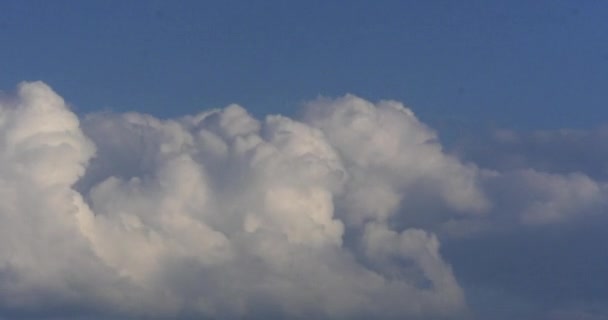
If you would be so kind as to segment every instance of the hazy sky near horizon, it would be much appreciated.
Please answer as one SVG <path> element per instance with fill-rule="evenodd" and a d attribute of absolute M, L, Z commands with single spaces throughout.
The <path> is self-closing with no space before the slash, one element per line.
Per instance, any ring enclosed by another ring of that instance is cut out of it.
<path fill-rule="evenodd" d="M 608 320 L 608 232 L 608 1 L 158 1 L 28 1 L 0 0 L 0 319 L 283 319 Z"/>

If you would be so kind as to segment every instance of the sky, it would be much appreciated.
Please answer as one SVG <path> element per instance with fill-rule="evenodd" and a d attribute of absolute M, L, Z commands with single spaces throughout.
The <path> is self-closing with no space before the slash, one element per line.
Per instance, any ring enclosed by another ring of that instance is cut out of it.
<path fill-rule="evenodd" d="M 394 99 L 414 108 L 419 116 L 435 125 L 464 123 L 529 128 L 588 127 L 598 125 L 608 114 L 604 107 L 604 84 L 608 79 L 608 45 L 605 37 L 607 4 L 603 1 L 516 1 L 503 2 L 471 1 L 332 1 L 56 1 L 8 1 L 1 3 L 0 40 L 4 44 L 0 57 L 4 61 L 0 79 L 0 86 L 5 92 L 24 80 L 43 80 L 59 90 L 80 113 L 107 108 L 117 111 L 140 110 L 164 117 L 182 115 L 197 110 L 240 103 L 260 116 L 270 113 L 293 114 L 302 103 L 320 95 L 332 97 L 352 92 L 372 100 Z"/>
<path fill-rule="evenodd" d="M 608 237 L 608 93 L 608 3 L 603 1 L 305 1 L 4 1 L 0 2 L 0 214 L 0 320 L 9 319 L 439 319 L 608 320 L 608 251 L 604 250 Z"/>

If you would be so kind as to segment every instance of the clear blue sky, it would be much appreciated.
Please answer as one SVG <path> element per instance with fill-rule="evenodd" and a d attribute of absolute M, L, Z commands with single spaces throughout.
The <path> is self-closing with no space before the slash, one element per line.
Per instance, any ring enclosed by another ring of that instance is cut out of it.
<path fill-rule="evenodd" d="M 0 90 L 10 91 L 22 80 L 44 80 L 74 105 L 78 112 L 88 112 L 105 108 L 148 112 L 162 117 L 191 113 L 198 109 L 221 107 L 234 102 L 244 105 L 258 115 L 270 113 L 293 114 L 301 102 L 322 95 L 335 96 L 350 92 L 368 99 L 397 99 L 407 104 L 424 120 L 440 128 L 442 124 L 491 124 L 519 128 L 591 127 L 603 123 L 608 116 L 608 1 L 230 1 L 28 1 L 2 0 L 0 7 Z"/>

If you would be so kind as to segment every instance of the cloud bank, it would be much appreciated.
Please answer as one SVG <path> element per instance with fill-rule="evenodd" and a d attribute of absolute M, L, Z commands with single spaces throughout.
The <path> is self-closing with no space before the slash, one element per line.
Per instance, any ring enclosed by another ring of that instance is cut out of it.
<path fill-rule="evenodd" d="M 482 257 L 487 248 L 471 246 L 470 242 L 529 228 L 543 229 L 599 215 L 606 206 L 607 185 L 582 172 L 547 172 L 535 167 L 482 168 L 444 151 L 435 132 L 397 101 L 382 101 L 374 104 L 350 94 L 336 99 L 318 99 L 307 104 L 300 120 L 275 115 L 259 120 L 237 105 L 165 121 L 143 113 L 98 113 L 79 118 L 54 91 L 42 82 L 22 83 L 14 95 L 0 99 L 0 315 L 12 318 L 26 317 L 175 318 L 235 319 L 239 318 L 360 319 L 457 319 L 478 317 L 475 292 L 484 286 L 499 285 L 480 276 L 476 270 L 493 267 L 491 262 L 455 273 L 449 259 L 461 262 L 464 248 L 479 248 Z M 518 296 L 517 288 L 507 296 Z"/>

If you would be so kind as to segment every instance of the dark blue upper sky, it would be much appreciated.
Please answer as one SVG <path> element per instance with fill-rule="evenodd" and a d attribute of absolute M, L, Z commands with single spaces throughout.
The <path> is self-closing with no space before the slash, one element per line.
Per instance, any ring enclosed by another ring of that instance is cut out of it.
<path fill-rule="evenodd" d="M 350 92 L 371 100 L 396 99 L 405 102 L 424 120 L 435 126 L 495 125 L 519 128 L 591 127 L 603 123 L 608 116 L 606 105 L 608 94 L 608 1 L 255 1 L 37 1 L 3 0 L 0 4 L 0 90 L 9 91 L 22 80 L 44 80 L 83 113 L 101 109 L 144 111 L 163 117 L 191 113 L 211 107 L 221 107 L 234 102 L 244 105 L 258 115 L 269 113 L 293 114 L 301 102 L 322 95 L 335 96 Z"/>

